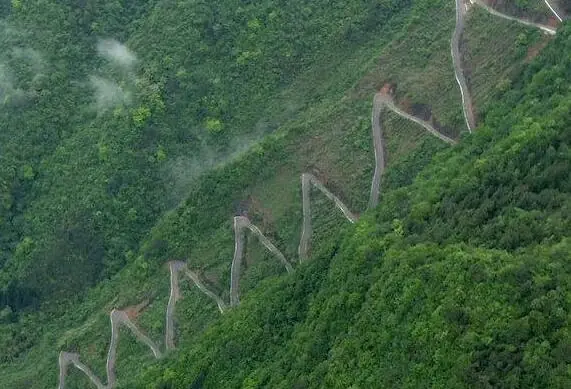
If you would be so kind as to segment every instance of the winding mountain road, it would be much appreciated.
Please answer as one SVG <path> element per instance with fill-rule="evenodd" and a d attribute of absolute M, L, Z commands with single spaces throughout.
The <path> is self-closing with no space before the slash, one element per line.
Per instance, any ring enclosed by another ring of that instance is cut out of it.
<path fill-rule="evenodd" d="M 197 274 L 186 267 L 185 272 L 187 275 L 202 292 L 216 302 L 220 312 L 223 313 L 228 309 L 227 305 L 222 301 L 223 300 L 207 288 L 204 285 L 199 278 Z M 172 321 L 172 316 L 171 319 Z"/>
<path fill-rule="evenodd" d="M 59 358 L 60 373 L 59 389 L 64 389 L 65 385 L 65 379 L 68 365 L 72 364 L 80 370 L 84 372 L 94 385 L 99 389 L 105 389 L 114 388 L 116 383 L 115 365 L 116 361 L 116 354 L 119 337 L 119 329 L 122 324 L 131 330 L 138 340 L 148 346 L 152 351 L 156 359 L 163 356 L 157 345 L 153 342 L 144 334 L 139 329 L 129 318 L 126 312 L 113 309 L 110 315 L 111 327 L 111 339 L 107 357 L 106 368 L 108 382 L 105 386 L 86 365 L 80 362 L 78 354 L 73 353 L 61 352 Z"/>
<path fill-rule="evenodd" d="M 106 362 L 107 384 L 103 384 L 99 378 L 84 364 L 79 359 L 79 354 L 60 351 L 59 360 L 59 384 L 58 389 L 64 389 L 68 366 L 72 364 L 87 376 L 97 389 L 111 389 L 115 387 L 117 381 L 115 372 L 116 358 L 121 326 L 127 327 L 135 336 L 138 340 L 146 345 L 150 348 L 156 359 L 161 358 L 163 354 L 158 346 L 134 324 L 125 311 L 114 309 L 110 312 L 111 332 L 111 337 Z M 181 261 L 169 261 L 170 279 L 170 295 L 166 311 L 165 338 L 166 351 L 174 349 L 174 324 L 175 304 L 180 297 L 179 282 L 179 273 L 184 272 L 195 284 L 201 291 L 216 302 L 222 314 L 226 311 L 226 306 L 218 296 L 205 287 L 196 274 L 189 270 L 186 263 Z"/>
<path fill-rule="evenodd" d="M 68 367 L 70 363 L 83 372 L 98 389 L 113 389 L 117 382 L 115 373 L 116 353 L 120 332 L 120 325 L 127 327 L 137 339 L 149 347 L 157 359 L 163 355 L 158 346 L 135 325 L 124 311 L 114 309 L 110 314 L 111 328 L 111 337 L 106 364 L 107 384 L 103 384 L 91 370 L 79 360 L 79 354 L 60 351 L 59 362 L 60 373 L 58 389 L 64 389 Z M 371 124 L 375 155 L 375 171 L 372 181 L 369 208 L 376 207 L 380 193 L 380 180 L 385 168 L 384 143 L 380 116 L 384 107 L 405 118 L 415 122 L 425 128 L 429 133 L 450 144 L 455 144 L 456 141 L 440 133 L 429 123 L 407 113 L 396 106 L 390 96 L 382 93 L 376 93 L 373 100 Z M 288 272 L 294 271 L 292 265 L 270 240 L 245 216 L 234 216 L 235 246 L 231 269 L 230 294 L 230 307 L 237 306 L 239 302 L 239 282 L 241 265 L 245 248 L 245 234 L 247 229 L 254 234 L 267 250 L 276 256 Z M 185 262 L 172 260 L 169 264 L 170 280 L 170 293 L 165 318 L 165 346 L 167 351 L 175 349 L 174 334 L 174 319 L 176 302 L 180 299 L 179 275 L 182 271 L 202 292 L 216 303 L 222 314 L 229 308 L 226 303 L 204 285 L 197 274 L 190 270 Z M 359 219 L 339 198 L 326 188 L 324 184 L 309 172 L 301 175 L 302 193 L 302 211 L 303 215 L 302 232 L 298 249 L 300 263 L 307 259 L 312 234 L 310 190 L 312 185 L 333 202 L 349 222 L 354 223 Z"/>
<path fill-rule="evenodd" d="M 116 384 L 115 362 L 121 326 L 127 327 L 138 340 L 149 347 L 156 359 L 163 356 L 160 348 L 133 323 L 126 311 L 114 309 L 110 314 L 111 336 L 106 362 L 107 384 L 103 384 L 99 378 L 81 361 L 79 354 L 61 351 L 59 355 L 59 389 L 65 389 L 65 382 L 69 365 L 73 365 L 87 376 L 97 389 L 114 389 Z M 389 95 L 379 92 L 374 96 L 371 117 L 371 126 L 375 158 L 375 168 L 371 186 L 368 208 L 373 208 L 378 204 L 381 187 L 381 179 L 386 165 L 385 150 L 381 120 L 382 112 L 385 108 L 420 125 L 432 135 L 452 145 L 458 142 L 440 133 L 429 123 L 407 113 L 396 106 Z M 175 348 L 174 335 L 174 319 L 176 302 L 180 299 L 179 277 L 181 272 L 185 274 L 201 292 L 210 298 L 217 304 L 219 311 L 223 314 L 229 306 L 218 296 L 206 287 L 197 274 L 189 269 L 187 263 L 180 261 L 170 261 L 169 265 L 170 277 L 170 293 L 165 316 L 165 344 L 166 352 Z M 278 249 L 246 217 L 236 216 L 234 220 L 235 242 L 234 256 L 232 260 L 230 288 L 230 306 L 239 305 L 239 283 L 240 271 L 245 245 L 245 234 L 247 229 L 254 234 L 267 250 L 274 254 L 284 266 L 287 272 L 293 272 L 293 266 Z M 301 177 L 303 218 L 301 235 L 298 250 L 299 262 L 306 260 L 309 252 L 312 232 L 310 191 L 312 185 L 320 191 L 335 204 L 349 222 L 353 223 L 359 219 L 343 202 L 323 185 L 316 177 L 309 173 L 304 173 Z M 456 24 L 451 43 L 451 50 L 456 80 L 460 88 L 465 121 L 470 132 L 475 128 L 475 121 L 471 99 L 461 63 L 460 46 L 461 37 L 464 26 L 464 18 L 467 8 L 462 0 L 456 0 Z M 483 4 L 480 0 L 473 0 L 492 14 L 539 28 L 550 34 L 551 28 L 504 15 Z M 546 0 L 544 0 L 555 15 L 562 20 Z"/>
<path fill-rule="evenodd" d="M 86 375 L 96 387 L 98 389 L 107 389 L 108 386 L 101 383 L 101 382 L 86 365 L 79 361 L 79 354 L 66 352 L 61 351 L 59 357 L 59 384 L 58 389 L 65 389 L 65 381 L 67 374 L 68 366 L 72 364 Z M 109 388 L 113 388 L 110 385 Z"/>
<path fill-rule="evenodd" d="M 378 204 L 380 196 L 381 182 L 381 176 L 383 175 L 386 165 L 385 148 L 383 142 L 383 131 L 382 131 L 380 115 L 384 104 L 384 95 L 377 93 L 373 99 L 373 106 L 371 114 L 371 124 L 375 161 L 375 167 L 371 185 L 368 207 L 370 209 L 375 208 Z"/>
<path fill-rule="evenodd" d="M 358 219 L 339 198 L 332 193 L 314 176 L 308 173 L 304 173 L 301 177 L 302 187 L 302 212 L 303 216 L 302 231 L 298 248 L 299 261 L 302 262 L 307 259 L 307 255 L 309 250 L 309 243 L 312 235 L 311 216 L 310 193 L 310 185 L 312 185 L 323 193 L 328 198 L 334 202 L 336 206 L 343 214 L 349 222 L 354 223 Z"/>

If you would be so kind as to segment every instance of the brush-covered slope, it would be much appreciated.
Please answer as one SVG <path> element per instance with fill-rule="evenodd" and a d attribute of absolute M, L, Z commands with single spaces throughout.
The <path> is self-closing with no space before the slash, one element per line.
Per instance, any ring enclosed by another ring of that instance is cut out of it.
<path fill-rule="evenodd" d="M 386 192 L 378 209 L 342 236 L 332 238 L 310 262 L 298 267 L 295 274 L 265 283 L 245 299 L 242 305 L 209 328 L 204 335 L 184 341 L 176 355 L 148 371 L 139 381 L 140 388 L 365 388 L 369 387 L 444 388 L 567 388 L 570 381 L 571 331 L 571 236 L 570 125 L 571 115 L 571 28 L 567 25 L 553 42 L 513 82 L 514 87 L 495 100 L 478 132 L 454 149 L 440 153 L 409 186 Z"/>

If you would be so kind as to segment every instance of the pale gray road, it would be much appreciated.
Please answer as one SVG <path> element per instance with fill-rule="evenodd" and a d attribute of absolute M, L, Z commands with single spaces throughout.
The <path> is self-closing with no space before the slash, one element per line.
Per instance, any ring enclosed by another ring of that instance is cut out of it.
<path fill-rule="evenodd" d="M 464 116 L 467 127 L 470 133 L 475 127 L 476 123 L 473 110 L 473 106 L 467 83 L 462 65 L 462 59 L 460 51 L 461 36 L 464 29 L 466 8 L 464 0 L 456 0 L 456 23 L 452 39 L 451 40 L 451 53 L 454 69 L 455 77 L 460 89 Z"/>
<path fill-rule="evenodd" d="M 303 215 L 302 232 L 298 249 L 299 261 L 302 262 L 307 259 L 312 232 L 311 219 L 310 190 L 310 185 L 312 185 L 323 193 L 328 198 L 335 203 L 336 206 L 342 213 L 349 222 L 353 223 L 358 220 L 358 217 L 352 213 L 344 203 L 324 186 L 316 177 L 309 173 L 305 173 L 301 175 L 302 187 L 302 211 Z"/>
<path fill-rule="evenodd" d="M 176 303 L 180 298 L 179 279 L 179 272 L 186 268 L 186 263 L 181 261 L 172 261 L 169 263 L 170 279 L 170 291 L 168 303 L 166 311 L 165 324 L 166 329 L 165 332 L 165 344 L 168 351 L 175 348 L 174 340 L 174 315 Z"/>
<path fill-rule="evenodd" d="M 374 174 L 372 180 L 368 208 L 370 209 L 375 208 L 378 204 L 380 193 L 381 176 L 383 175 L 386 164 L 385 151 L 383 140 L 383 135 L 380 116 L 386 99 L 384 94 L 378 93 L 374 95 L 371 119 L 372 136 L 374 148 L 375 164 Z"/>
<path fill-rule="evenodd" d="M 227 309 L 227 305 L 222 301 L 223 300 L 211 291 L 202 283 L 197 274 L 192 271 L 187 267 L 185 271 L 186 274 L 203 293 L 215 301 L 218 307 L 219 311 L 223 314 Z"/>
<path fill-rule="evenodd" d="M 110 315 L 111 327 L 112 329 L 111 340 L 108 352 L 106 367 L 108 380 L 107 387 L 110 388 L 115 388 L 116 379 L 115 368 L 117 347 L 119 339 L 119 330 L 121 325 L 124 325 L 130 329 L 138 340 L 147 345 L 152 351 L 156 358 L 160 358 L 162 355 L 157 345 L 153 342 L 144 334 L 136 326 L 129 318 L 126 312 L 114 309 Z"/>
<path fill-rule="evenodd" d="M 239 284 L 241 265 L 244 251 L 245 229 L 249 229 L 267 249 L 269 251 L 275 255 L 285 267 L 288 273 L 292 272 L 293 268 L 282 253 L 264 236 L 258 228 L 249 221 L 249 219 L 243 216 L 236 216 L 234 219 L 235 243 L 235 248 L 231 268 L 230 302 L 230 306 L 237 306 L 239 303 Z"/>
<path fill-rule="evenodd" d="M 388 94 L 378 93 L 374 96 L 371 122 L 375 156 L 375 168 L 371 186 L 369 205 L 369 209 L 376 207 L 379 201 L 381 177 L 384 171 L 386 164 L 386 159 L 384 149 L 384 141 L 382 127 L 380 118 L 383 108 L 387 108 L 399 115 L 420 125 L 432 135 L 440 139 L 445 142 L 454 145 L 457 141 L 441 133 L 429 123 L 411 115 L 397 107 L 392 99 Z"/>
<path fill-rule="evenodd" d="M 72 364 L 86 375 L 97 388 L 98 389 L 107 389 L 107 385 L 103 385 L 103 384 L 93 373 L 86 365 L 80 362 L 78 354 L 65 352 L 61 351 L 59 357 L 59 365 L 60 369 L 59 376 L 59 384 L 58 389 L 65 389 L 65 381 L 67 373 L 68 364 Z"/>
<path fill-rule="evenodd" d="M 537 28 L 548 34 L 552 35 L 556 35 L 556 29 L 552 27 L 533 22 L 523 19 L 504 14 L 487 5 L 483 1 L 479 0 L 469 0 L 471 1 L 484 9 L 491 14 L 498 17 L 523 24 L 527 26 Z"/>
<path fill-rule="evenodd" d="M 179 273 L 184 272 L 187 276 L 201 292 L 215 301 L 221 313 L 224 313 L 227 307 L 225 303 L 215 294 L 204 285 L 196 273 L 190 270 L 185 262 L 179 261 L 172 261 L 169 263 L 170 275 L 170 294 L 166 312 L 166 325 L 165 342 L 167 350 L 171 350 L 175 348 L 174 337 L 174 315 L 176 302 L 180 299 L 179 280 Z"/>
<path fill-rule="evenodd" d="M 563 13 L 560 11 L 558 11 L 556 6 L 552 4 L 547 0 L 544 0 L 545 3 L 550 10 L 559 21 L 559 22 L 563 22 Z"/>

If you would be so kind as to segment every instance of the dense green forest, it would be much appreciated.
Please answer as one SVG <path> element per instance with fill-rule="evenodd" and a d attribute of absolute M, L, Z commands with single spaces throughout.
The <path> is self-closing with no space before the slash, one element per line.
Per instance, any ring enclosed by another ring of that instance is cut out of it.
<path fill-rule="evenodd" d="M 167 260 L 187 260 L 214 292 L 226 300 L 233 245 L 231 217 L 247 214 L 288 258 L 296 259 L 301 217 L 300 173 L 309 171 L 320 178 L 354 210 L 364 211 L 373 168 L 370 129 L 371 96 L 386 82 L 395 83 L 397 102 L 461 141 L 451 149 L 413 124 L 389 113 L 384 120 L 388 157 L 380 206 L 365 212 L 354 226 L 346 222 L 322 193 L 312 191 L 314 230 L 312 257 L 287 275 L 255 239 L 249 238 L 241 283 L 242 303 L 222 316 L 212 301 L 186 282 L 177 309 L 177 349 L 159 361 L 124 330 L 117 356 L 118 388 L 363 388 L 367 387 L 454 388 L 568 388 L 571 382 L 571 151 L 571 24 L 563 24 L 551 40 L 534 31 L 472 11 L 463 48 L 481 124 L 473 135 L 462 134 L 462 114 L 449 56 L 449 40 L 454 24 L 454 3 L 447 0 L 305 1 L 85 1 L 14 0 L 0 7 L 0 386 L 14 388 L 54 388 L 57 383 L 57 360 L 59 351 L 76 352 L 104 381 L 110 310 L 145 302 L 136 323 L 153 339 L 161 339 L 169 290 Z M 66 389 L 92 387 L 85 375 L 70 366 Z M 521 1 L 503 4 L 510 10 L 550 14 L 543 8 Z"/>

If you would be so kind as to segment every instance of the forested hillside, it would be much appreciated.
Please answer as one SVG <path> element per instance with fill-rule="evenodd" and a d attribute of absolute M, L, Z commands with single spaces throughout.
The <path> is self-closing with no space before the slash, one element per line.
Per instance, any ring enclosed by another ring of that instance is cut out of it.
<path fill-rule="evenodd" d="M 0 7 L 0 387 L 23 388 L 90 388 L 347 388 L 386 387 L 567 388 L 571 383 L 571 235 L 571 130 L 571 25 L 559 23 L 543 2 L 511 1 L 485 2 L 506 15 L 549 24 L 549 31 L 494 15 L 478 4 L 439 0 L 288 1 L 188 0 L 105 1 L 11 0 Z M 478 126 L 468 135 L 464 118 L 467 106 L 458 85 L 458 66 L 466 80 Z M 466 14 L 456 66 L 450 54 L 458 4 Z M 304 262 L 301 247 L 309 219 L 309 256 Z M 252 222 L 247 235 L 240 235 L 235 216 Z M 381 171 L 379 207 L 372 199 L 379 167 Z M 239 245 L 245 256 L 234 270 Z M 564 11 L 565 1 L 552 4 Z"/>
<path fill-rule="evenodd" d="M 357 388 L 374 387 L 567 388 L 570 382 L 571 326 L 570 286 L 571 280 L 571 184 L 570 167 L 571 117 L 571 30 L 568 26 L 514 82 L 514 88 L 497 97 L 477 133 L 453 150 L 443 152 L 417 177 L 412 185 L 386 192 L 378 209 L 341 237 L 331 235 L 328 246 L 295 274 L 263 284 L 235 311 L 223 318 L 202 336 L 182 345 L 177 356 L 147 372 L 138 387 L 182 388 L 186 387 L 227 388 Z"/>
<path fill-rule="evenodd" d="M 15 309 L 37 306 L 47 299 L 70 297 L 116 272 L 132 259 L 140 240 L 161 214 L 183 200 L 194 177 L 237 154 L 296 114 L 308 102 L 321 96 L 319 80 L 281 102 L 279 96 L 292 81 L 313 67 L 324 71 L 372 36 L 394 13 L 406 11 L 408 1 L 357 2 L 349 6 L 344 2 L 289 2 L 285 8 L 272 1 L 249 3 L 240 2 L 102 1 L 14 1 L 4 12 L 0 60 L 2 191 L 0 260 L 3 301 Z"/>

